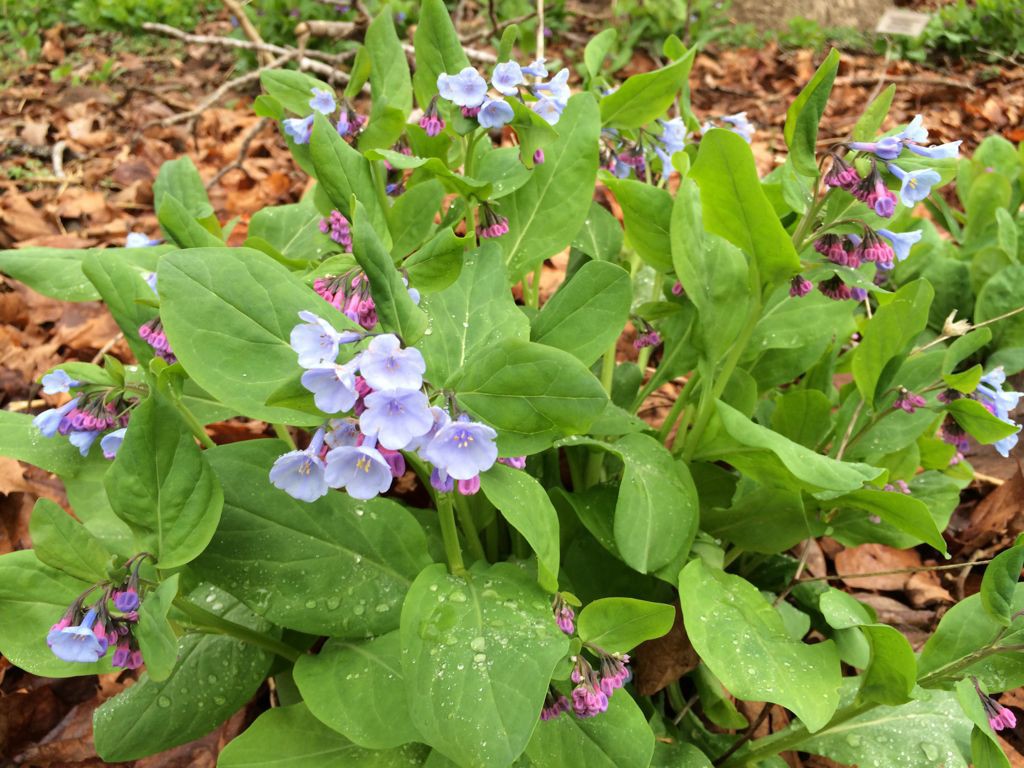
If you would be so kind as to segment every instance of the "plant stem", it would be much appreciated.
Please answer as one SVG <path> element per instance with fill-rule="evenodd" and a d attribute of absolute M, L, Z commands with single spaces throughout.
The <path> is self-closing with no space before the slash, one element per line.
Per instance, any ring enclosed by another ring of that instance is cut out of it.
<path fill-rule="evenodd" d="M 527 306 L 536 309 L 539 305 L 539 297 L 540 283 L 543 267 L 543 261 L 537 267 L 532 274 L 532 277 L 528 285 L 525 276 L 523 280 L 523 287 L 524 301 Z"/>
<path fill-rule="evenodd" d="M 195 416 L 180 399 L 172 398 L 181 415 L 195 436 L 204 447 L 208 448 L 215 448 L 216 444 L 206 432 L 204 427 Z"/>
<path fill-rule="evenodd" d="M 719 373 L 713 380 L 713 385 L 709 389 L 706 381 L 698 409 L 698 415 L 693 428 L 684 442 L 683 457 L 686 462 L 690 461 L 710 419 L 716 402 L 724 390 L 751 338 L 760 317 L 760 302 L 756 302 L 752 307 L 747 321 L 733 345 Z"/>
<path fill-rule="evenodd" d="M 182 597 L 175 597 L 172 604 L 189 618 L 190 625 L 199 630 L 211 633 L 231 636 L 280 656 L 293 662 L 297 661 L 303 652 L 277 639 L 226 619 L 206 610 Z"/>
<path fill-rule="evenodd" d="M 287 425 L 275 423 L 271 425 L 277 437 L 287 444 L 291 450 L 296 450 L 297 448 L 296 444 L 291 434 L 288 430 Z"/>
<path fill-rule="evenodd" d="M 468 505 L 467 499 L 460 495 L 454 495 L 453 499 L 458 521 L 463 533 L 463 538 L 472 557 L 476 560 L 486 561 L 486 557 L 475 522 L 472 511 Z"/>
<path fill-rule="evenodd" d="M 449 571 L 454 575 L 465 575 L 466 569 L 463 561 L 453 509 L 452 493 L 438 493 L 437 498 L 438 516 L 447 560 L 449 565 Z"/>
<path fill-rule="evenodd" d="M 617 346 L 614 341 L 603 355 L 600 381 L 605 391 L 610 397 L 612 390 L 616 365 Z M 584 476 L 584 487 L 591 487 L 600 481 L 604 456 L 603 451 L 596 449 L 590 449 Z"/>

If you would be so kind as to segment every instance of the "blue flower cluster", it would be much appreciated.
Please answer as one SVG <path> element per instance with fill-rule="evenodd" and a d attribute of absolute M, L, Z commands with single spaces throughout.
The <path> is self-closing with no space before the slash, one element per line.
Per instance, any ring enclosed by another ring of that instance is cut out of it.
<path fill-rule="evenodd" d="M 72 379 L 64 370 L 57 369 L 43 376 L 41 380 L 43 394 L 51 395 L 70 393 L 72 389 L 80 389 L 71 400 L 57 408 L 52 408 L 42 412 L 33 419 L 33 424 L 43 436 L 49 438 L 59 434 L 67 436 L 70 443 L 79 449 L 82 456 L 86 456 L 94 442 L 99 438 L 104 455 L 108 459 L 114 459 L 124 437 L 131 409 L 138 401 L 126 399 L 122 393 L 116 393 L 112 388 L 89 386 Z"/>
<path fill-rule="evenodd" d="M 393 333 L 371 336 L 368 345 L 343 364 L 336 361 L 343 346 L 362 341 L 367 335 L 356 331 L 337 332 L 327 321 L 310 312 L 300 312 L 301 323 L 292 330 L 290 342 L 305 370 L 300 381 L 313 395 L 316 407 L 333 417 L 352 412 L 352 418 L 333 418 L 316 431 L 307 448 L 288 452 L 277 459 L 270 472 L 271 483 L 298 499 L 310 502 L 327 494 L 329 488 L 343 489 L 355 499 L 369 499 L 389 490 L 394 479 L 406 471 L 402 451 L 415 452 L 432 466 L 431 483 L 437 491 L 450 492 L 456 487 L 465 495 L 479 490 L 479 474 L 489 469 L 497 459 L 496 432 L 488 426 L 430 403 L 422 377 L 427 369 L 422 355 L 416 348 L 404 347 Z"/>
<path fill-rule="evenodd" d="M 851 150 L 870 153 L 885 163 L 885 167 L 900 183 L 899 200 L 907 207 L 911 208 L 928 197 L 932 187 L 941 181 L 939 173 L 931 169 L 905 170 L 893 162 L 899 158 L 904 149 L 920 156 L 932 159 L 951 159 L 959 157 L 960 140 L 939 145 L 929 146 L 924 145 L 928 138 L 928 130 L 923 127 L 923 117 L 918 114 L 904 130 L 892 136 L 884 137 L 872 142 L 853 142 L 848 145 Z"/>
<path fill-rule="evenodd" d="M 1006 376 L 1002 367 L 998 367 L 982 377 L 973 397 L 980 402 L 994 415 L 1002 421 L 1017 427 L 1017 433 L 1011 435 L 996 442 L 994 446 L 1003 458 L 1009 457 L 1009 452 L 1017 443 L 1021 426 L 1012 420 L 1009 415 L 1011 411 L 1015 409 L 1024 393 L 1012 391 L 1005 391 L 1002 387 L 1006 380 Z"/>
<path fill-rule="evenodd" d="M 500 96 L 496 97 L 490 95 L 487 81 L 472 67 L 467 67 L 455 74 L 441 73 L 436 83 L 440 97 L 460 107 L 465 118 L 476 118 L 482 127 L 488 129 L 498 128 L 510 122 L 514 116 L 513 108 L 504 100 L 506 96 L 522 98 L 524 89 L 535 98 L 527 104 L 530 108 L 552 126 L 558 122 L 571 94 L 568 84 L 569 70 L 564 68 L 548 81 L 528 85 L 527 76 L 542 79 L 549 75 L 542 58 L 525 67 L 511 60 L 497 64 L 492 74 L 491 85 Z M 432 104 L 426 115 L 436 119 Z M 429 133 L 433 129 L 423 126 Z"/>
<path fill-rule="evenodd" d="M 332 91 L 311 88 L 312 97 L 308 103 L 312 112 L 304 118 L 290 118 L 283 120 L 283 127 L 286 134 L 297 144 L 306 144 L 310 141 L 315 113 L 319 113 L 326 116 L 332 115 L 338 109 Z M 344 138 L 354 137 L 360 132 L 367 121 L 366 117 L 356 112 L 347 101 L 343 99 L 336 125 L 337 133 Z"/>

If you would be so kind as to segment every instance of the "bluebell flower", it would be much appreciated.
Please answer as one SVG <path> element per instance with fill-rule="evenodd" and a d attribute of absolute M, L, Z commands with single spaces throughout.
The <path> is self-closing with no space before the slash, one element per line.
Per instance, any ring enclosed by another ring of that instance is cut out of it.
<path fill-rule="evenodd" d="M 309 368 L 302 375 L 301 384 L 314 395 L 314 403 L 323 413 L 332 414 L 350 411 L 358 398 L 355 385 L 356 359 L 344 365 L 333 364 Z"/>
<path fill-rule="evenodd" d="M 959 157 L 959 150 L 963 140 L 958 140 L 953 142 L 932 146 L 923 146 L 915 144 L 908 144 L 908 149 L 912 152 L 931 159 L 954 159 Z"/>
<path fill-rule="evenodd" d="M 125 245 L 126 248 L 135 248 L 152 246 L 160 244 L 160 240 L 150 239 L 145 233 L 139 232 L 129 232 L 126 238 Z"/>
<path fill-rule="evenodd" d="M 43 394 L 54 395 L 60 393 L 67 393 L 71 387 L 79 386 L 80 382 L 73 380 L 63 369 L 58 369 L 44 375 L 41 379 L 42 389 Z"/>
<path fill-rule="evenodd" d="M 101 448 L 106 459 L 114 459 L 123 441 L 126 432 L 126 428 L 120 428 L 105 435 L 101 440 Z"/>
<path fill-rule="evenodd" d="M 479 123 L 483 128 L 488 129 L 500 128 L 509 122 L 514 118 L 514 113 L 512 107 L 504 101 L 489 99 L 484 102 L 480 110 L 477 117 Z"/>
<path fill-rule="evenodd" d="M 433 467 L 430 478 L 431 487 L 440 492 L 450 492 L 454 490 L 455 481 L 442 469 L 437 467 Z"/>
<path fill-rule="evenodd" d="M 917 114 L 904 130 L 897 134 L 897 138 L 903 139 L 909 142 L 919 143 L 927 140 L 928 136 L 928 130 L 923 127 L 923 115 Z"/>
<path fill-rule="evenodd" d="M 724 116 L 720 119 L 731 126 L 730 130 L 742 137 L 748 144 L 752 142 L 754 127 L 748 120 L 745 111 L 730 115 Z"/>
<path fill-rule="evenodd" d="M 329 488 L 325 476 L 325 462 L 320 456 L 324 440 L 324 429 L 320 428 L 314 435 L 309 446 L 303 450 L 291 451 L 282 455 L 276 460 L 269 473 L 269 479 L 273 485 L 299 500 L 311 502 L 327 494 Z"/>
<path fill-rule="evenodd" d="M 422 454 L 431 441 L 439 430 L 450 423 L 451 419 L 447 411 L 440 407 L 433 405 L 430 409 L 433 419 L 433 423 L 430 429 L 424 434 L 411 440 L 406 450 L 418 452 Z"/>
<path fill-rule="evenodd" d="M 569 75 L 569 69 L 563 68 L 549 81 L 545 83 L 539 83 L 532 86 L 533 94 L 545 94 L 551 99 L 559 103 L 564 107 L 571 95 L 571 91 L 567 83 Z"/>
<path fill-rule="evenodd" d="M 913 245 L 920 241 L 923 233 L 919 230 L 915 230 L 901 233 L 896 233 L 884 228 L 880 228 L 875 231 L 891 243 L 896 259 L 902 261 L 908 256 Z"/>
<path fill-rule="evenodd" d="M 328 115 L 334 112 L 336 108 L 336 104 L 334 96 L 331 91 L 312 88 L 313 98 L 308 102 L 311 109 L 324 115 Z"/>
<path fill-rule="evenodd" d="M 617 156 L 612 159 L 611 167 L 610 169 L 613 175 L 620 179 L 628 178 L 632 170 L 632 165 L 629 164 L 623 161 Z"/>
<path fill-rule="evenodd" d="M 68 626 L 50 631 L 47 637 L 47 642 L 55 656 L 64 661 L 79 663 L 89 663 L 96 662 L 105 655 L 107 648 L 107 641 L 97 637 L 93 629 L 97 616 L 96 609 L 90 609 L 83 618 L 79 625 Z"/>
<path fill-rule="evenodd" d="M 284 132 L 297 144 L 302 145 L 309 143 L 313 127 L 314 116 L 312 114 L 305 118 L 288 118 L 283 121 Z"/>
<path fill-rule="evenodd" d="M 352 446 L 357 445 L 360 437 L 357 422 L 350 419 L 331 419 L 328 423 L 328 428 L 325 437 L 325 443 L 331 448 L 335 448 L 343 446 Z"/>
<path fill-rule="evenodd" d="M 413 347 L 402 349 L 400 340 L 393 334 L 383 334 L 373 338 L 366 349 L 359 357 L 359 365 L 360 373 L 372 389 L 420 389 L 426 366 L 421 352 Z"/>
<path fill-rule="evenodd" d="M 550 125 L 554 125 L 558 122 L 565 107 L 565 104 L 552 98 L 543 97 L 538 100 L 530 104 L 530 108 Z"/>
<path fill-rule="evenodd" d="M 849 144 L 850 148 L 857 151 L 873 153 L 879 158 L 887 161 L 896 159 L 901 153 L 903 146 L 903 140 L 895 136 L 880 139 L 876 142 L 853 142 Z"/>
<path fill-rule="evenodd" d="M 662 133 L 658 136 L 658 140 L 664 145 L 665 152 L 670 156 L 685 149 L 685 141 L 687 133 L 687 128 L 682 118 L 676 118 L 665 121 L 659 121 L 662 127 Z"/>
<path fill-rule="evenodd" d="M 543 57 L 535 60 L 528 66 L 520 68 L 523 75 L 528 75 L 533 77 L 542 78 L 547 77 L 548 71 L 545 65 L 545 60 Z"/>
<path fill-rule="evenodd" d="M 358 332 L 351 331 L 339 332 L 329 323 L 314 313 L 307 311 L 302 311 L 297 314 L 305 322 L 294 327 L 290 335 L 290 346 L 298 355 L 298 364 L 304 368 L 321 367 L 335 362 L 341 345 L 355 341 L 362 337 Z"/>
<path fill-rule="evenodd" d="M 68 437 L 69 442 L 78 449 L 83 457 L 87 456 L 90 448 L 97 438 L 102 434 L 102 430 L 78 430 L 69 432 Z"/>
<path fill-rule="evenodd" d="M 419 390 L 405 389 L 386 389 L 374 391 L 362 399 L 367 408 L 359 416 L 360 428 L 364 435 L 375 436 L 383 447 L 393 450 L 404 450 L 413 438 L 421 436 L 430 430 L 434 422 L 426 395 Z"/>
<path fill-rule="evenodd" d="M 463 417 L 439 429 L 433 439 L 423 452 L 424 458 L 457 480 L 468 480 L 491 468 L 497 459 L 496 432 L 489 426 L 469 420 Z"/>
<path fill-rule="evenodd" d="M 79 402 L 79 398 L 74 398 L 67 403 L 55 409 L 47 409 L 36 416 L 33 420 L 33 425 L 41 432 L 44 437 L 50 438 L 57 434 L 58 429 L 65 416 L 75 408 L 76 408 Z"/>
<path fill-rule="evenodd" d="M 153 292 L 155 295 L 159 296 L 157 288 L 157 272 L 147 271 L 142 273 L 142 278 Z"/>
<path fill-rule="evenodd" d="M 1016 426 L 1019 434 L 1021 427 L 1010 418 L 1010 412 L 1015 409 L 1024 393 L 1003 390 L 1002 386 L 1006 379 L 1005 373 L 1001 366 L 981 377 L 974 395 L 991 413 L 1004 422 Z M 1004 458 L 1008 457 L 1011 450 L 1018 443 L 1018 434 L 1015 433 L 994 443 L 994 447 Z"/>
<path fill-rule="evenodd" d="M 373 440 L 366 440 L 362 446 L 344 446 L 332 449 L 327 455 L 327 478 L 331 487 L 344 489 L 351 497 L 362 500 L 367 500 L 387 491 L 390 487 L 393 479 L 391 467 L 381 453 L 376 448 Z"/>
<path fill-rule="evenodd" d="M 438 90 L 441 96 L 459 106 L 472 108 L 479 107 L 486 98 L 487 88 L 487 83 L 473 67 L 466 67 L 456 75 L 440 74 L 437 81 Z"/>
<path fill-rule="evenodd" d="M 890 162 L 886 167 L 901 183 L 901 188 L 899 193 L 902 203 L 907 207 L 911 207 L 927 198 L 933 186 L 941 181 L 940 175 L 935 171 L 928 169 L 905 171 Z"/>
<path fill-rule="evenodd" d="M 518 86 L 525 82 L 522 70 L 519 64 L 513 61 L 507 61 L 496 65 L 492 77 L 491 82 L 495 89 L 504 95 L 511 96 L 518 94 Z"/>

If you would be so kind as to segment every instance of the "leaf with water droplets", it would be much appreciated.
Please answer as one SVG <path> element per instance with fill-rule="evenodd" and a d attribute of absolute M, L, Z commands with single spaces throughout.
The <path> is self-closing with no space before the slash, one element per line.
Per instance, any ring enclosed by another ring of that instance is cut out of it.
<path fill-rule="evenodd" d="M 393 500 L 381 499 L 359 502 L 337 490 L 312 503 L 301 502 L 270 485 L 267 475 L 275 459 L 288 448 L 278 440 L 257 440 L 222 446 L 205 453 L 224 488 L 225 502 L 221 522 L 205 553 L 191 565 L 203 578 L 235 594 L 259 614 L 283 626 L 311 633 L 359 639 L 397 629 L 402 599 L 413 578 L 430 562 L 424 532 L 409 512 Z"/>
<path fill-rule="evenodd" d="M 402 676 L 399 632 L 395 631 L 362 643 L 331 638 L 317 655 L 307 655 L 300 658 L 294 668 L 294 679 L 310 711 L 322 722 L 361 746 L 373 749 L 385 749 L 420 740 L 420 736 L 409 719 L 404 681 Z"/>
<path fill-rule="evenodd" d="M 425 569 L 411 587 L 403 608 L 401 625 L 402 667 L 407 686 L 410 715 L 424 741 L 464 768 L 506 767 L 523 752 L 537 723 L 552 672 L 568 650 L 568 640 L 555 623 L 548 597 L 523 570 L 504 562 L 485 569 L 476 567 L 466 579 L 450 575 L 441 564 Z"/>
<path fill-rule="evenodd" d="M 407 745 L 396 749 L 379 751 L 362 748 L 319 722 L 302 702 L 291 706 L 275 708 L 263 713 L 245 732 L 231 742 L 220 755 L 217 764 L 219 768 L 309 768 L 313 766 L 343 766 L 347 768 L 406 768 L 423 764 L 427 754 L 427 748 L 418 744 Z"/>
<path fill-rule="evenodd" d="M 211 731 L 246 703 L 262 683 L 270 667 L 271 654 L 226 635 L 191 633 L 179 638 L 177 653 L 179 661 L 170 676 L 162 682 L 156 682 L 146 673 L 133 685 L 107 701 L 95 711 L 93 719 L 95 742 L 98 754 L 108 762 L 134 760 L 193 740 Z M 188 599 L 226 619 L 265 633 L 270 627 L 229 594 L 208 585 L 196 589 Z"/>

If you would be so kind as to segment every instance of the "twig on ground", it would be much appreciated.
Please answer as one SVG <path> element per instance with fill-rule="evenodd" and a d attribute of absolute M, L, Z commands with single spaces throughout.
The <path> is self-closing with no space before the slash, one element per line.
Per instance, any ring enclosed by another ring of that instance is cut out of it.
<path fill-rule="evenodd" d="M 55 177 L 61 179 L 66 177 L 63 166 L 63 157 L 67 144 L 65 140 L 60 140 L 53 145 L 51 155 L 51 162 Z"/>
<path fill-rule="evenodd" d="M 244 170 L 243 165 L 252 142 L 269 122 L 269 118 L 261 118 L 249 131 L 243 139 L 236 160 L 220 169 L 210 181 L 205 184 L 208 190 L 216 184 L 230 171 L 237 168 Z"/>
<path fill-rule="evenodd" d="M 239 25 L 249 40 L 256 44 L 263 45 L 264 42 L 258 30 L 253 24 L 237 0 L 222 0 L 223 4 L 236 19 Z M 261 67 L 267 67 L 270 62 L 270 53 L 265 50 L 257 50 L 257 57 Z"/>
<path fill-rule="evenodd" d="M 99 363 L 103 358 L 118 342 L 124 338 L 124 332 L 120 332 L 110 339 L 99 349 L 90 362 L 95 365 Z"/>
<path fill-rule="evenodd" d="M 501 33 L 508 27 L 528 21 L 536 16 L 536 11 L 532 11 L 520 16 L 501 22 L 494 28 L 487 28 L 460 36 L 460 41 L 465 45 L 486 39 L 490 34 L 500 38 Z"/>

